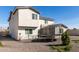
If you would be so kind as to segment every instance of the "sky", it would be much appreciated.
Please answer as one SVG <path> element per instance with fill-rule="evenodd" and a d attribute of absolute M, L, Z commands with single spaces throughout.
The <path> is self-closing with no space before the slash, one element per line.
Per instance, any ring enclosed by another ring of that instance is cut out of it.
<path fill-rule="evenodd" d="M 67 26 L 69 27 L 67 28 L 78 28 L 79 30 L 79 7 L 77 6 L 33 6 L 33 8 L 35 8 L 39 11 L 41 16 L 44 16 L 52 18 L 55 22 L 56 23 L 61 23 Z M 14 9 L 14 6 L 0 6 L 0 27 L 5 27 L 9 26 L 8 23 L 8 19 L 10 11 Z"/>
<path fill-rule="evenodd" d="M 0 27 L 4 27 L 4 28 L 9 26 L 8 22 L 9 14 L 10 16 L 10 11 L 14 9 L 14 6 L 0 6 Z"/>

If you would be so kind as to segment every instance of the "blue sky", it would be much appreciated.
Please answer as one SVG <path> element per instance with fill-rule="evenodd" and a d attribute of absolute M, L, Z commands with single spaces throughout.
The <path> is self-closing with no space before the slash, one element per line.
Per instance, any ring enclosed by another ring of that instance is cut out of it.
<path fill-rule="evenodd" d="M 12 11 L 14 7 L 10 6 L 0 6 L 0 27 L 7 27 L 8 25 L 8 19 L 10 11 L 11 9 Z"/>
<path fill-rule="evenodd" d="M 79 7 L 77 6 L 34 6 L 34 8 L 35 8 L 40 12 L 42 16 L 44 16 L 48 17 L 53 18 L 56 23 L 61 23 L 66 25 L 70 28 L 79 28 Z M 14 6 L 1 6 L 0 9 L 0 26 L 6 27 L 7 25 L 8 27 L 8 19 L 10 10 L 13 10 Z"/>

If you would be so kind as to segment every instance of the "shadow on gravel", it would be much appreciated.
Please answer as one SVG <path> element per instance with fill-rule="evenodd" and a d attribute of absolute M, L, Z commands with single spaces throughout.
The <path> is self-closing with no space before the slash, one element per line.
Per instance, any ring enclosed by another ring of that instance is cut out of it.
<path fill-rule="evenodd" d="M 17 41 L 14 39 L 9 36 L 1 36 L 0 34 L 0 41 Z"/>
<path fill-rule="evenodd" d="M 49 45 L 45 45 L 48 46 L 65 46 L 62 44 L 47 44 Z"/>
<path fill-rule="evenodd" d="M 32 40 L 32 42 L 52 42 L 52 40 L 50 39 L 36 39 Z"/>

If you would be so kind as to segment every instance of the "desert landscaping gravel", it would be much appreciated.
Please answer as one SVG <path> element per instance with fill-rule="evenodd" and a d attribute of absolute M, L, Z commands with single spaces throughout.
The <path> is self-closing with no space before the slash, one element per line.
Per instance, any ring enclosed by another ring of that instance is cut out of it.
<path fill-rule="evenodd" d="M 51 44 L 53 43 L 51 42 L 46 42 L 48 43 L 44 42 L 46 43 L 42 42 L 43 43 L 39 42 L 36 42 L 26 43 L 18 41 L 12 40 L 11 38 L 1 37 L 0 39 L 1 43 L 2 41 L 3 47 L 0 47 L 0 52 L 51 52 L 53 50 L 49 49 L 51 48 L 46 45 Z"/>

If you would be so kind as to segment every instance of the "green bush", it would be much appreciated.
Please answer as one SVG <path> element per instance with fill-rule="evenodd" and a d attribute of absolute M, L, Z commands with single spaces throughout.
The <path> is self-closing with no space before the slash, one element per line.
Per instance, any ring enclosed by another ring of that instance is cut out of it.
<path fill-rule="evenodd" d="M 66 46 L 62 45 L 64 46 L 53 46 L 50 48 L 58 52 L 67 52 L 71 50 L 72 49 L 72 45 L 64 45 Z"/>
<path fill-rule="evenodd" d="M 70 41 L 70 39 L 67 31 L 65 32 L 61 35 L 62 44 L 65 45 L 69 45 Z"/>
<path fill-rule="evenodd" d="M 72 47 L 71 45 L 67 45 L 64 49 L 64 51 L 70 51 Z"/>
<path fill-rule="evenodd" d="M 0 41 L 0 47 L 3 47 L 3 45 Z"/>

